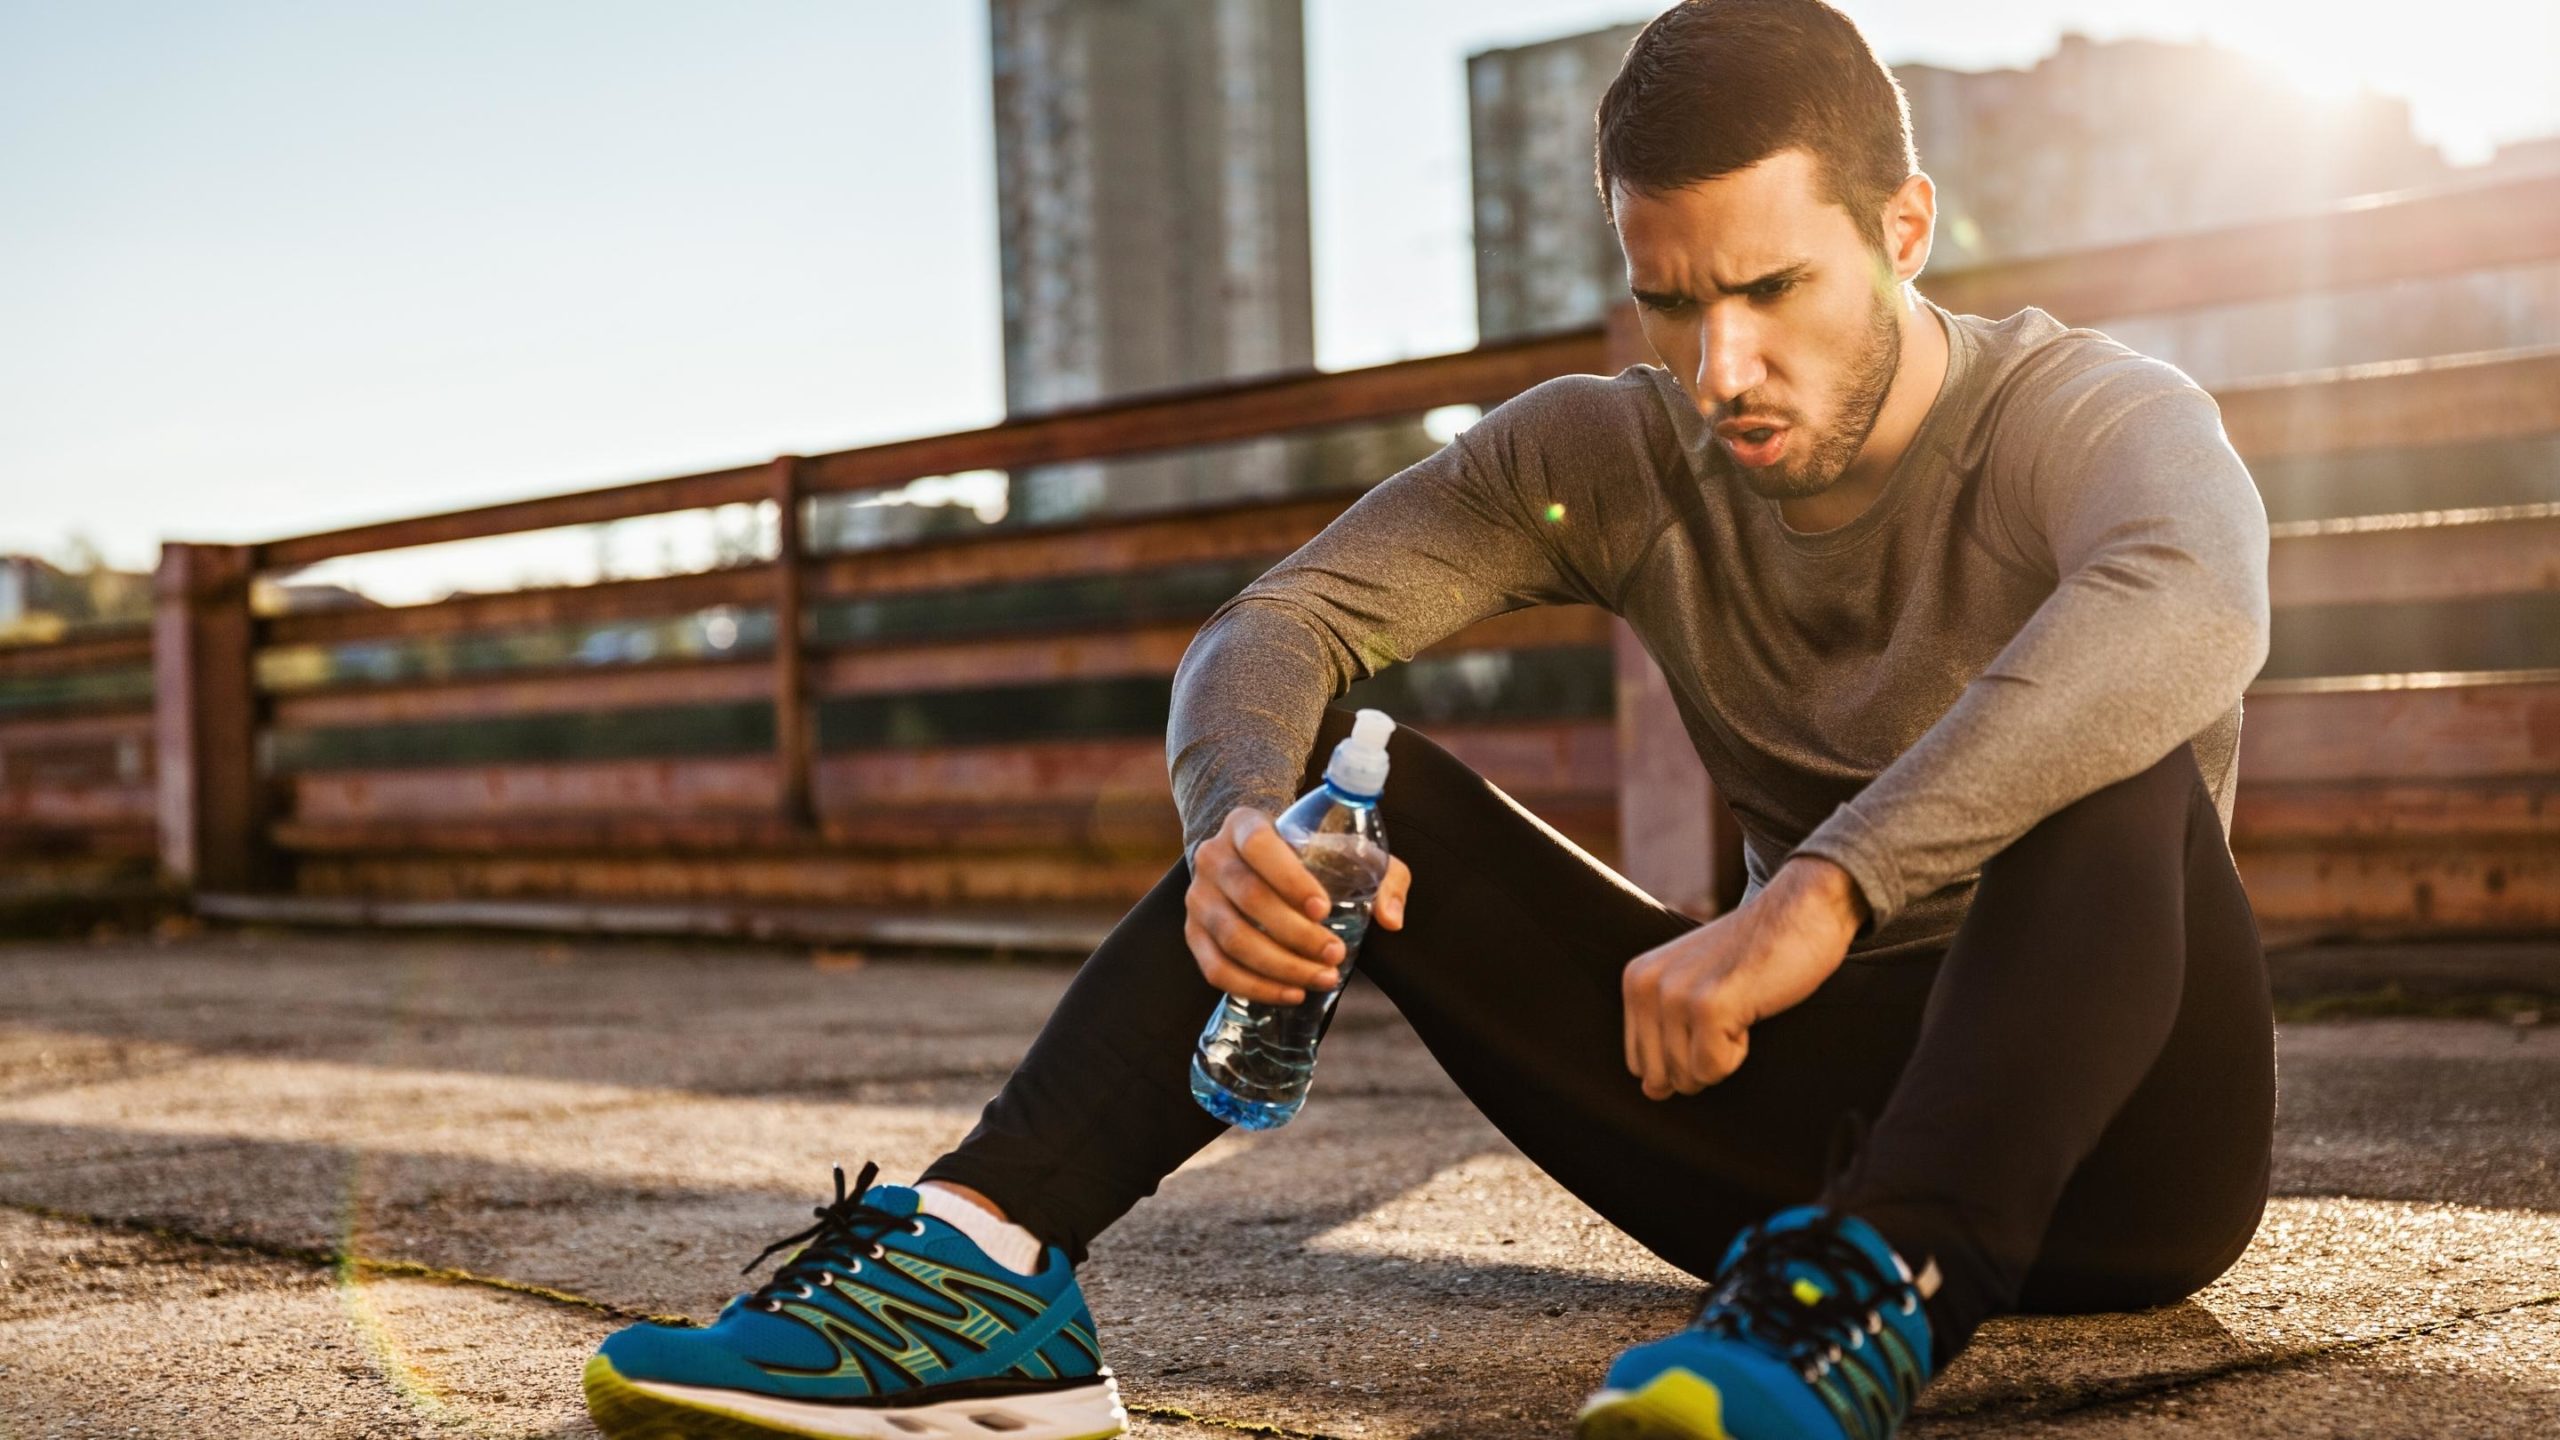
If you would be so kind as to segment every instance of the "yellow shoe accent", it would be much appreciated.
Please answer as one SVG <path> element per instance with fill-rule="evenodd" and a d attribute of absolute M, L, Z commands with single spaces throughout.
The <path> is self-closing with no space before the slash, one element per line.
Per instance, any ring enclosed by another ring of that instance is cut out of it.
<path fill-rule="evenodd" d="M 1720 1389 L 1691 1371 L 1676 1367 L 1664 1371 L 1635 1391 L 1617 1393 L 1586 1406 L 1577 1417 L 1577 1440 L 1734 1440 L 1722 1423 L 1722 1399 Z"/>

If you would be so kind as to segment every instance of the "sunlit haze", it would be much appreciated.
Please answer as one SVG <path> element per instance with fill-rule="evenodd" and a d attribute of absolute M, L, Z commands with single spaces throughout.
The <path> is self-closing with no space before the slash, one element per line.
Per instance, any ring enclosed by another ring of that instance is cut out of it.
<path fill-rule="evenodd" d="M 161 539 L 252 539 L 984 424 L 1000 417 L 1002 389 L 985 4 L 773 0 L 717 6 L 613 0 L 342 6 L 188 2 L 0 6 L 0 549 L 54 553 L 81 531 L 121 567 L 147 568 Z M 1334 369 L 1472 344 L 1464 56 L 1646 16 L 1643 0 L 1306 0 L 1318 362 Z M 2420 10 L 2331 0 L 1961 0 L 1927 6 L 1848 6 L 1885 59 L 1977 68 L 2032 64 L 2062 32 L 2216 41 L 2269 59 L 2313 94 L 2369 88 L 2409 98 L 2419 137 L 2472 164 L 2502 141 L 2560 131 L 2560 9 L 2542 0 L 2441 0 Z M 441 584 L 592 574 L 591 546 L 536 538 Z"/>

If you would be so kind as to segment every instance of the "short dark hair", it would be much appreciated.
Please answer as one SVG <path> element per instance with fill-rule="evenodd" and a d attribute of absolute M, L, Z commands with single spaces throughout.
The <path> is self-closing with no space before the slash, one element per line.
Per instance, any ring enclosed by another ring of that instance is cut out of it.
<path fill-rule="evenodd" d="M 1635 38 L 1596 111 L 1595 170 L 1602 205 L 1614 224 L 1612 183 L 1651 197 L 1748 168 L 1785 148 L 1804 148 L 1818 162 L 1824 198 L 1843 207 L 1880 252 L 1887 246 L 1880 212 L 1895 190 L 1917 169 L 1906 95 L 1847 16 L 1822 0 L 1684 0 L 1649 22 Z"/>

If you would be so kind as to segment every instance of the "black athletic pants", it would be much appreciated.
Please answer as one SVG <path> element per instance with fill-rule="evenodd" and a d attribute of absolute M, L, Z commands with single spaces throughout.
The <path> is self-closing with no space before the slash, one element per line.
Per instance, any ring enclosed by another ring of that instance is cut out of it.
<path fill-rule="evenodd" d="M 2273 1023 L 2260 938 L 2190 746 L 2051 815 L 1987 863 L 1969 915 L 1944 951 L 1909 960 L 1844 963 L 1810 998 L 1754 1027 L 1748 1057 L 1732 1075 L 1694 1095 L 1650 1101 L 1624 1063 L 1622 968 L 1699 923 L 1658 903 L 1563 840 L 1422 734 L 1400 726 L 1383 803 L 1388 842 L 1413 872 L 1403 929 L 1372 928 L 1354 966 L 1378 984 L 1471 1102 L 1538 1167 L 1665 1261 L 1705 1279 L 1740 1227 L 1815 1198 L 1869 1220 L 1917 1270 L 1934 1254 L 1944 1283 L 1927 1305 L 1942 1365 L 1990 1314 L 2136 1309 L 2177 1301 L 2218 1277 L 2250 1243 L 2267 1198 L 2274 1103 Z M 1187 1094 L 1187 1055 L 1220 993 L 1201 976 L 1182 936 L 1189 865 L 1180 860 L 1086 960 L 1022 1062 L 960 1145 L 923 1172 L 981 1189 L 1030 1231 L 1081 1260 L 1091 1240 L 1224 1129 Z M 1819 1194 L 1834 1124 L 1854 1108 L 1871 1127 L 1837 1194 Z M 1310 787 L 1352 716 L 1331 709 L 1301 778 Z"/>

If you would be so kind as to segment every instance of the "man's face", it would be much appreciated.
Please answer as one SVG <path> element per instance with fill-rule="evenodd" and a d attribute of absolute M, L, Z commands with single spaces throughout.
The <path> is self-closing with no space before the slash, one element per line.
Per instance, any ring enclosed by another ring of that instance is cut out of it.
<path fill-rule="evenodd" d="M 1898 279 L 1845 210 L 1820 195 L 1818 165 L 1808 151 L 1787 148 L 1744 170 L 1653 198 L 1613 189 L 1616 224 L 1645 336 L 1757 494 L 1778 500 L 1817 495 L 1835 484 L 1866 442 L 1901 360 L 1901 325 L 1893 298 Z"/>

